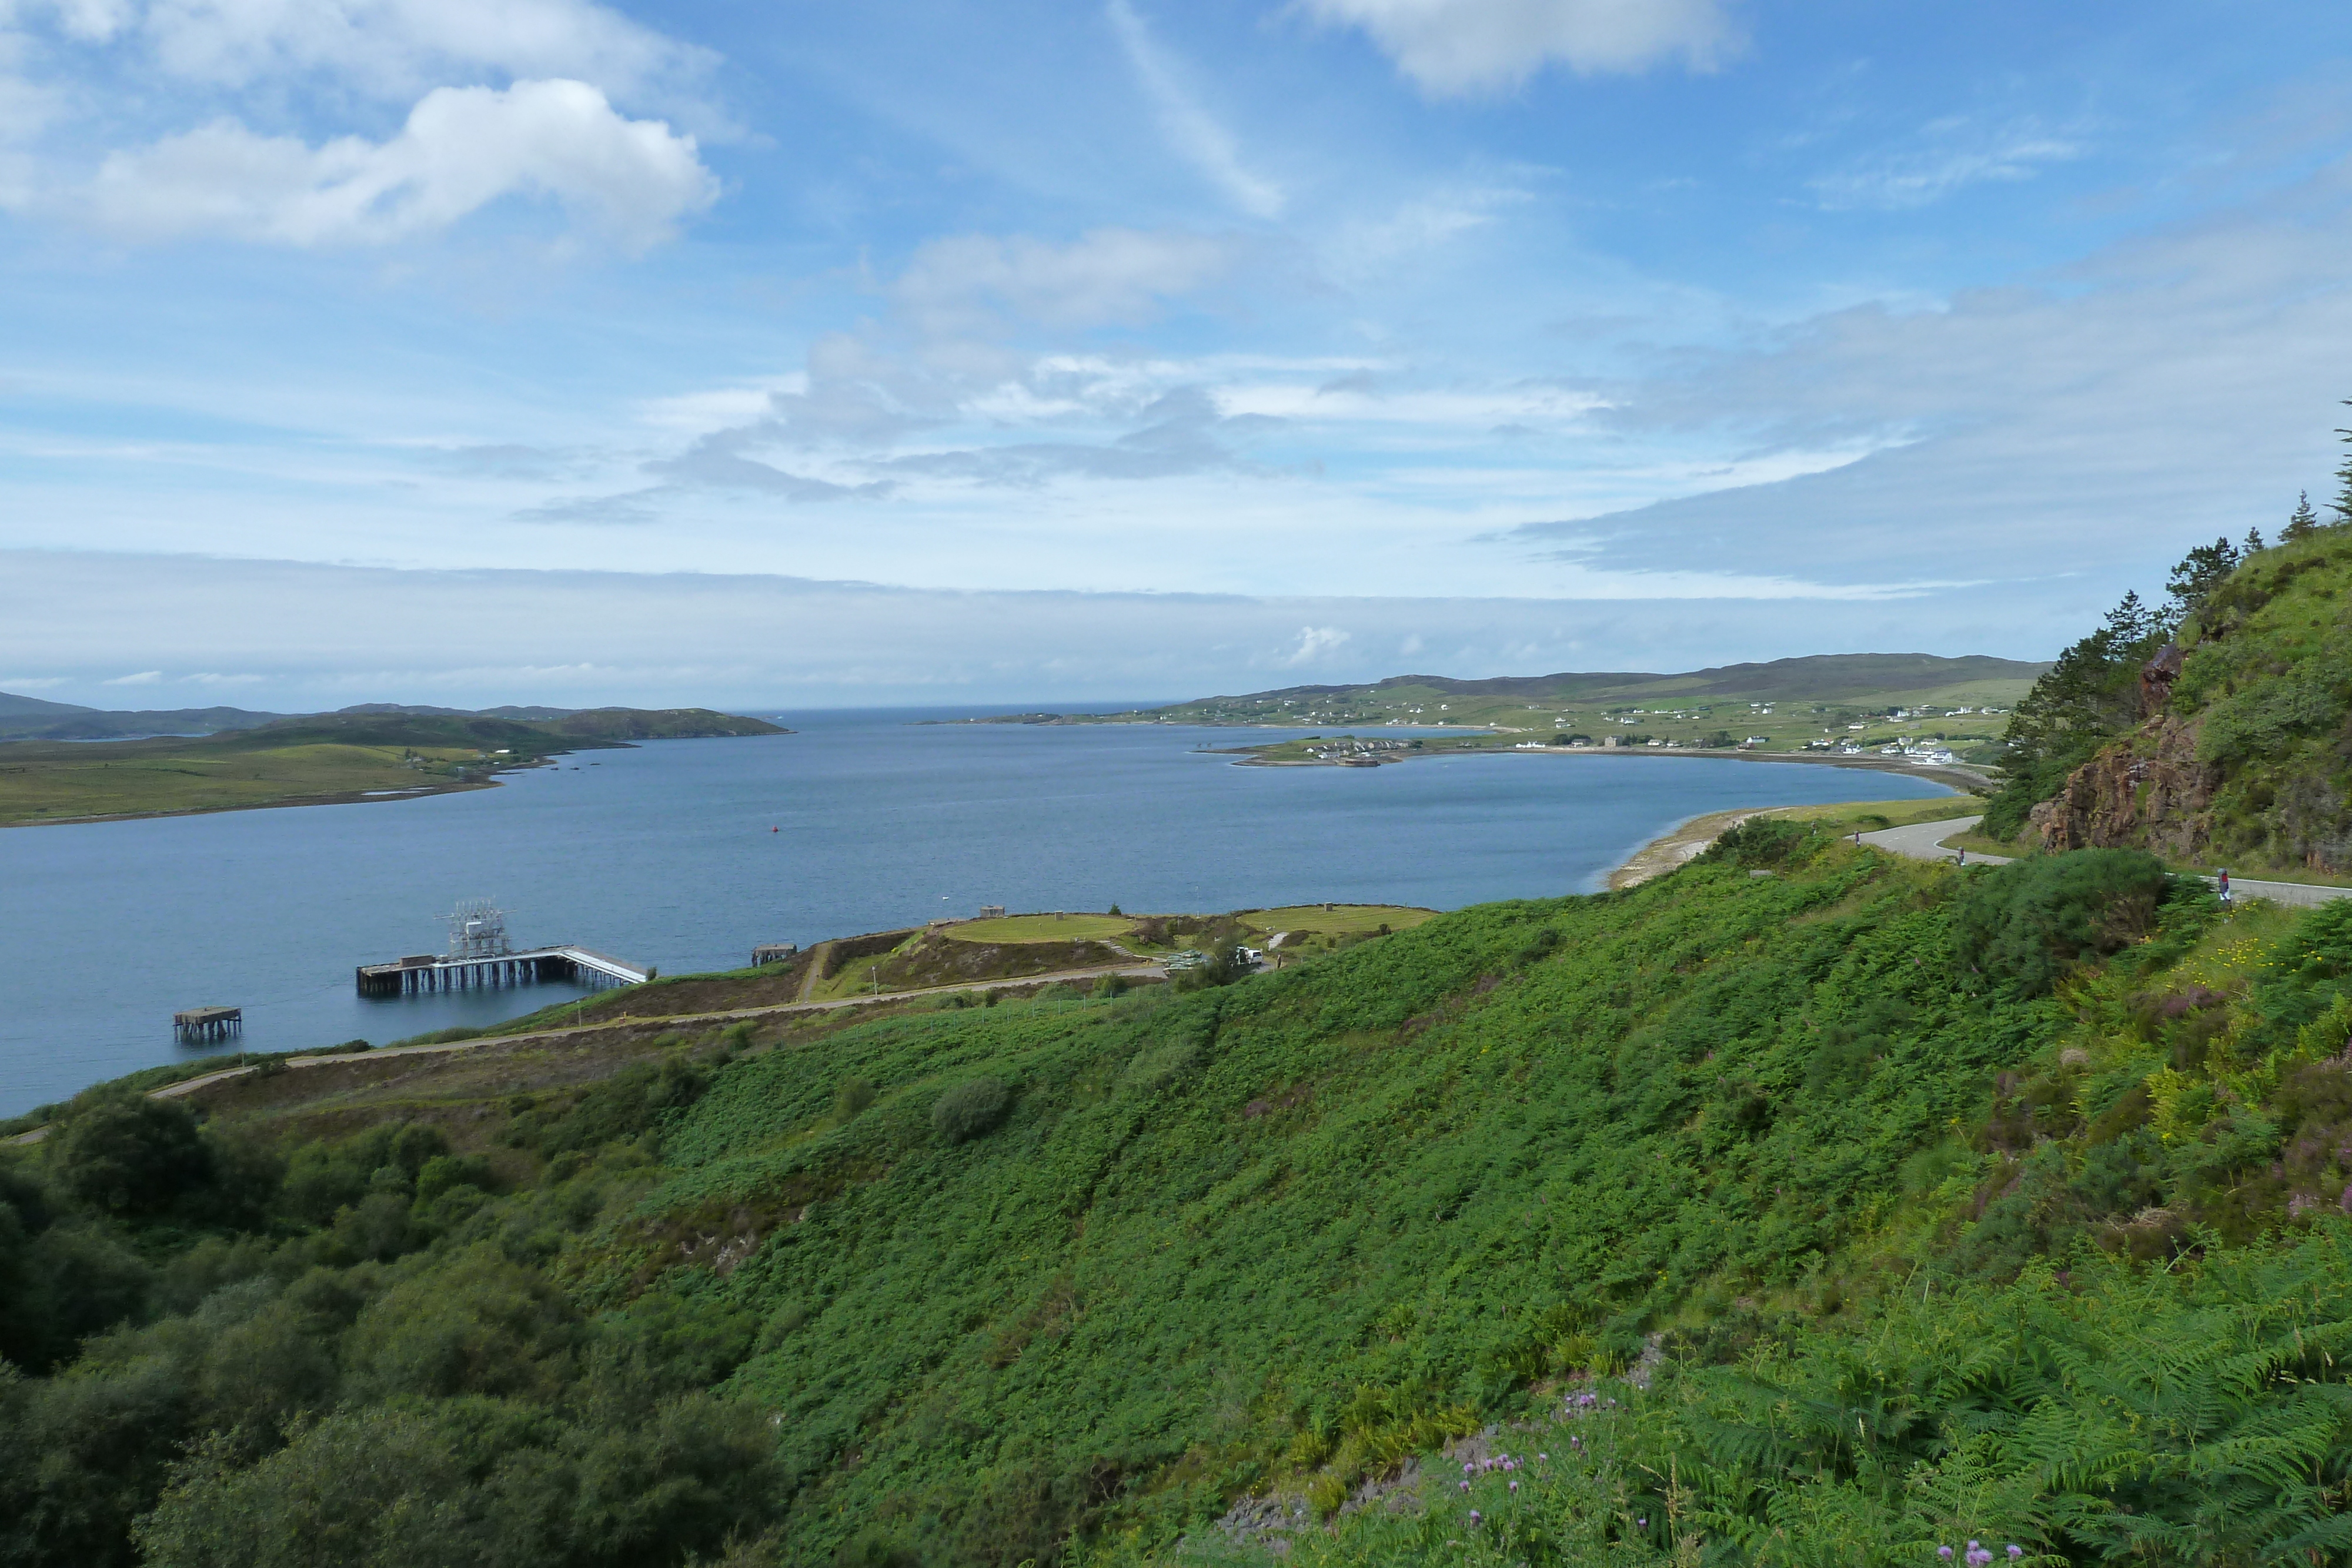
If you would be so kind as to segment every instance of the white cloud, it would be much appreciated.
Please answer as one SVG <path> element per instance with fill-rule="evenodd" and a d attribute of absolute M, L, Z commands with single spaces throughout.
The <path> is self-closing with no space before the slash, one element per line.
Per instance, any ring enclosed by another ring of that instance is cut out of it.
<path fill-rule="evenodd" d="M 109 686 L 131 686 L 159 684 L 163 678 L 161 670 L 150 670 L 102 680 L 100 684 Z"/>
<path fill-rule="evenodd" d="M 1283 662 L 1287 665 L 1297 666 L 1318 662 L 1335 653 L 1352 637 L 1350 632 L 1338 628 L 1307 626 L 1300 629 L 1296 648 Z"/>
<path fill-rule="evenodd" d="M 1199 289 L 1224 276 L 1234 261 L 1234 246 L 1225 240 L 1191 234 L 1106 227 L 1062 246 L 1024 236 L 960 235 L 930 241 L 918 249 L 891 291 L 895 301 L 919 327 L 941 336 L 982 329 L 997 308 L 1050 327 L 1076 328 L 1139 323 L 1154 316 L 1167 300 Z"/>
<path fill-rule="evenodd" d="M 212 672 L 203 672 L 178 677 L 183 684 L 191 684 L 212 687 L 245 686 L 261 684 L 265 677 L 253 674 L 226 674 Z"/>
<path fill-rule="evenodd" d="M 1133 70 L 1153 101 L 1170 146 L 1246 213 L 1265 219 L 1280 215 L 1286 203 L 1281 187 L 1245 168 L 1234 136 L 1198 102 L 1129 0 L 1110 0 L 1106 10 Z"/>
<path fill-rule="evenodd" d="M 713 56 L 646 29 L 615 10 L 583 0 L 57 0 L 23 7 L 27 14 L 47 10 L 68 39 L 86 47 L 135 40 L 172 76 L 234 89 L 315 71 L 388 99 L 404 99 L 450 77 L 487 70 L 515 78 L 566 77 L 592 80 L 620 97 L 707 68 Z"/>
<path fill-rule="evenodd" d="M 1303 0 L 1307 13 L 1326 22 L 1361 26 L 1404 73 L 1430 94 L 1450 96 L 1511 89 L 1553 61 L 1582 74 L 1638 71 L 1678 57 L 1694 69 L 1709 69 L 1738 46 L 1738 38 L 1719 0 Z"/>
<path fill-rule="evenodd" d="M 0 675 L 0 692 L 21 693 L 27 691 L 50 689 L 69 684 L 70 677 L 56 676 L 35 677 L 31 676 Z"/>
<path fill-rule="evenodd" d="M 443 88 L 425 95 L 397 135 L 381 143 L 347 136 L 314 148 L 295 138 L 262 136 L 228 119 L 106 159 L 85 199 L 87 211 L 100 226 L 135 239 L 204 235 L 303 246 L 378 244 L 440 229 L 509 193 L 550 197 L 626 249 L 640 249 L 667 236 L 680 219 L 710 204 L 718 183 L 698 160 L 696 141 L 656 120 L 625 120 L 596 88 L 571 79 L 519 82 L 510 89 Z"/>
<path fill-rule="evenodd" d="M 1953 118 L 1925 127 L 1915 145 L 1880 154 L 1809 183 L 1822 206 L 1833 210 L 1852 208 L 1909 209 L 1926 206 L 1971 184 L 2028 181 L 2046 165 L 2080 158 L 2084 149 L 2074 136 L 2053 132 L 2030 118 L 1987 131 Z"/>

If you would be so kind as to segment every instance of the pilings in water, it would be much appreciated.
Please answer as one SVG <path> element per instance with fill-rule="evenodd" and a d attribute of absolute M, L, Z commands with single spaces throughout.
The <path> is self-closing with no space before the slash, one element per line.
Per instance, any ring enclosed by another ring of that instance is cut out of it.
<path fill-rule="evenodd" d="M 362 996 L 386 997 L 569 980 L 599 988 L 643 983 L 651 972 L 573 945 L 512 954 L 476 957 L 447 958 L 428 955 L 405 957 L 388 963 L 358 967 L 355 972 L 356 988 Z"/>
<path fill-rule="evenodd" d="M 183 1042 L 205 1042 L 215 1041 L 241 1032 L 242 1018 L 240 1007 L 201 1007 L 174 1012 L 173 1026 L 175 1037 Z"/>

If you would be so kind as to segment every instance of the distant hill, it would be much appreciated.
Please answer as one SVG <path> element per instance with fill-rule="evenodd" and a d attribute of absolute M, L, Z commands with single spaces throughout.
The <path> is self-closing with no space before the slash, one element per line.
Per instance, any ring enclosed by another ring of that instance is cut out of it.
<path fill-rule="evenodd" d="M 353 705 L 330 714 L 289 715 L 223 706 L 173 710 L 103 710 L 0 692 L 0 740 L 84 741 L 147 737 L 198 737 L 289 724 L 377 719 L 388 717 L 481 719 L 528 724 L 557 723 L 566 737 L 625 739 L 778 733 L 774 726 L 698 708 L 672 710 L 590 709 L 509 706 L 480 710 L 384 703 Z M 448 744 L 446 740 L 402 740 L 400 744 Z"/>
<path fill-rule="evenodd" d="M 1990 748 L 2001 725 L 1997 715 L 2020 699 L 2050 665 L 1984 656 L 1861 653 L 1800 657 L 1671 674 L 1616 671 L 1469 679 L 1424 674 L 1397 675 L 1367 685 L 1294 686 L 1108 715 L 1017 714 L 989 722 L 1063 723 L 1139 722 L 1313 727 L 1326 732 L 1373 726 L 1465 726 L 1518 734 L 1614 734 L 1631 727 L 1637 737 L 1726 746 L 1758 736 L 1769 745 L 1792 747 L 1865 737 L 1882 743 L 1925 726 L 1957 745 Z"/>
<path fill-rule="evenodd" d="M 203 735 L 264 725 L 287 716 L 224 706 L 172 710 L 102 710 L 0 692 L 0 740 L 20 738 L 78 740 L 156 735 Z"/>

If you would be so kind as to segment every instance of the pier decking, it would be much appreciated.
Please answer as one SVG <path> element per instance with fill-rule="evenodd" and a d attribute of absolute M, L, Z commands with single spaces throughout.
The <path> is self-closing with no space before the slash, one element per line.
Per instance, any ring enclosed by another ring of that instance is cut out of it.
<path fill-rule="evenodd" d="M 184 1041 L 216 1040 L 241 1031 L 241 1008 L 212 1006 L 181 1010 L 173 1015 L 174 1035 Z"/>
<path fill-rule="evenodd" d="M 579 946 L 566 944 L 520 952 L 450 958 L 427 954 L 356 968 L 356 986 L 361 996 L 381 997 L 570 980 L 601 988 L 645 983 L 651 976 L 651 971 Z"/>

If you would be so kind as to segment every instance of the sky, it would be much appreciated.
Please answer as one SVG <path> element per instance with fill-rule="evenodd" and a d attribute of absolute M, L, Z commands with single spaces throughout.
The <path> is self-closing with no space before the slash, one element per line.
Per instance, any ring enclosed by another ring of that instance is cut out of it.
<path fill-rule="evenodd" d="M 2317 5 L 1877 0 L 1122 0 L 614 5 L 584 0 L 0 0 L 0 690 L 109 707 L 320 707 L 364 701 L 803 706 L 1163 699 L 1396 674 L 1657 669 L 1844 651 L 2050 657 L 2130 587 L 2149 595 L 2189 545 L 2284 523 L 2302 489 L 2331 498 L 2352 355 L 2352 8 Z"/>

